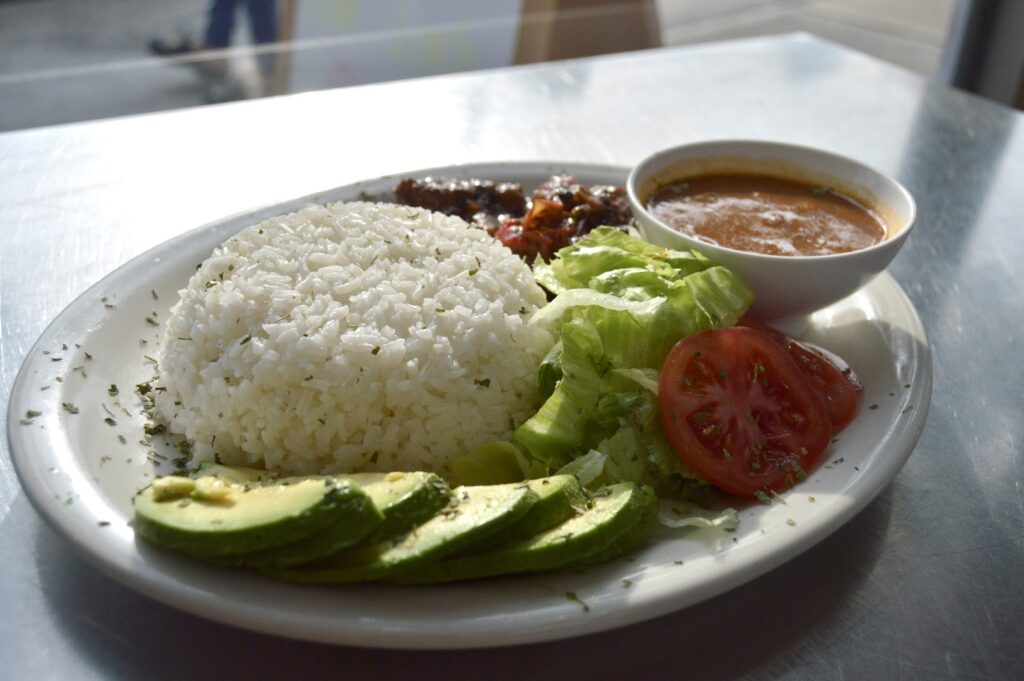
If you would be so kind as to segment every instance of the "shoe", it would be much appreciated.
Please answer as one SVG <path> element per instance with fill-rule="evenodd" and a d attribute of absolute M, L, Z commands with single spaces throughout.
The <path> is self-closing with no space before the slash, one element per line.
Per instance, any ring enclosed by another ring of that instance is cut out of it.
<path fill-rule="evenodd" d="M 149 51 L 156 56 L 179 56 L 193 53 L 199 51 L 200 47 L 190 39 L 183 39 L 175 43 L 171 43 L 160 39 L 154 39 L 149 44 Z"/>
<path fill-rule="evenodd" d="M 221 58 L 201 58 L 193 61 L 189 64 L 204 81 L 220 81 L 225 79 L 230 73 L 230 63 L 227 59 Z"/>
<path fill-rule="evenodd" d="M 217 104 L 246 99 L 246 94 L 241 82 L 237 79 L 229 76 L 215 81 L 210 81 L 204 84 L 204 93 L 205 101 L 210 104 Z"/>

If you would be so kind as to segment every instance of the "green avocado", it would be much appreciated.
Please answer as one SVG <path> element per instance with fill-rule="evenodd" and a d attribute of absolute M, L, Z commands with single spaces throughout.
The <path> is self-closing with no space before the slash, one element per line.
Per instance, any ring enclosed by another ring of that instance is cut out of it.
<path fill-rule="evenodd" d="M 407 573 L 451 553 L 470 550 L 488 537 L 508 527 L 525 515 L 536 500 L 536 496 L 524 482 L 491 486 L 459 487 L 453 490 L 451 503 L 432 518 L 403 536 L 346 551 L 324 561 L 294 569 L 273 569 L 261 570 L 267 576 L 298 583 L 347 583 L 388 578 Z"/>
<path fill-rule="evenodd" d="M 556 475 L 528 481 L 529 486 L 539 499 L 522 519 L 513 526 L 512 531 L 516 538 L 525 538 L 549 529 L 569 519 L 587 506 L 588 497 L 574 475 Z"/>
<path fill-rule="evenodd" d="M 458 487 L 453 492 L 439 476 L 431 473 L 380 473 L 282 478 L 263 470 L 202 463 L 191 478 L 165 476 L 134 496 L 135 528 L 141 538 L 217 565 L 252 568 L 270 577 L 300 583 L 343 583 L 366 581 L 425 584 L 558 569 L 602 561 L 621 555 L 636 545 L 656 516 L 657 500 L 650 488 L 629 483 L 614 484 L 588 496 L 574 476 L 562 475 L 508 484 Z"/>
<path fill-rule="evenodd" d="M 373 502 L 371 497 L 351 481 L 339 477 L 336 482 L 340 488 L 350 487 L 360 492 L 346 494 L 338 498 L 333 512 L 335 519 L 331 525 L 309 536 L 267 549 L 224 557 L 214 558 L 210 561 L 223 566 L 248 567 L 270 566 L 275 567 L 287 567 L 305 564 L 330 556 L 361 542 L 383 523 L 384 515 Z"/>
<path fill-rule="evenodd" d="M 451 492 L 444 480 L 434 473 L 422 472 L 394 472 L 390 473 L 360 473 L 344 476 L 359 486 L 370 498 L 385 518 L 366 541 L 373 543 L 404 534 L 431 518 L 450 502 Z"/>
<path fill-rule="evenodd" d="M 589 502 L 587 495 L 575 476 L 563 474 L 525 481 L 532 492 L 537 495 L 537 500 L 524 516 L 504 530 L 489 537 L 486 542 L 486 547 L 492 547 L 517 539 L 529 537 L 558 525 L 586 509 Z"/>
<path fill-rule="evenodd" d="M 298 566 L 329 557 L 357 544 L 373 542 L 404 533 L 431 517 L 448 503 L 450 493 L 444 481 L 436 474 L 418 472 L 414 473 L 364 473 L 332 477 L 340 485 L 355 484 L 364 495 L 354 495 L 343 505 L 338 505 L 336 522 L 314 534 L 283 545 L 255 552 L 209 559 L 220 566 L 284 568 Z M 202 464 L 197 471 L 239 484 L 252 484 L 248 481 L 268 479 L 266 472 L 256 469 L 230 468 L 216 464 Z M 283 478 L 277 482 L 297 479 Z"/>
<path fill-rule="evenodd" d="M 333 479 L 316 478 L 245 485 L 229 484 L 211 475 L 192 480 L 169 476 L 157 480 L 133 498 L 135 531 L 143 538 L 163 547 L 202 557 L 215 557 L 251 553 L 283 545 L 312 535 L 334 524 L 342 511 L 349 509 L 354 501 L 366 498 L 356 485 L 349 483 L 340 484 Z"/>
<path fill-rule="evenodd" d="M 618 483 L 594 492 L 590 508 L 557 526 L 526 539 L 517 540 L 487 551 L 452 557 L 397 576 L 389 581 L 410 584 L 425 584 L 482 578 L 508 574 L 547 571 L 590 562 L 591 557 L 611 558 L 619 547 L 628 547 L 633 537 L 640 537 L 653 518 L 657 500 L 651 488 L 631 483 Z"/>
<path fill-rule="evenodd" d="M 642 488 L 648 497 L 641 515 L 636 524 L 620 534 L 608 544 L 597 551 L 589 554 L 584 557 L 565 566 L 566 568 L 577 567 L 609 561 L 622 556 L 639 547 L 647 535 L 647 530 L 657 522 L 659 502 L 655 492 L 650 487 L 644 486 Z"/>
<path fill-rule="evenodd" d="M 385 473 L 369 472 L 333 476 L 337 479 L 348 479 L 360 487 L 371 499 L 385 519 L 374 531 L 367 541 L 376 541 L 407 532 L 414 527 L 426 521 L 447 504 L 450 497 L 450 490 L 442 478 L 434 473 L 422 472 L 395 472 Z M 201 462 L 193 475 L 217 476 L 228 482 L 242 484 L 261 481 L 271 481 L 279 479 L 277 475 L 261 469 L 241 467 L 231 467 L 211 462 Z"/>

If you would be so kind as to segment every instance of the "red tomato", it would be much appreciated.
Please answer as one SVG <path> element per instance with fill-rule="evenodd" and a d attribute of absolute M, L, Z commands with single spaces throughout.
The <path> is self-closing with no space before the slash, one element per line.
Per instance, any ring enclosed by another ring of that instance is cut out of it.
<path fill-rule="evenodd" d="M 663 430 L 684 464 L 716 487 L 735 495 L 753 496 L 760 492 L 783 490 L 802 480 L 827 448 L 832 431 L 824 402 L 815 387 L 786 351 L 766 334 L 750 328 L 734 327 L 699 333 L 681 340 L 670 352 L 662 369 L 659 390 Z"/>
<path fill-rule="evenodd" d="M 739 324 L 762 331 L 771 337 L 787 351 L 801 369 L 812 381 L 823 397 L 832 427 L 834 433 L 838 433 L 852 421 L 857 412 L 862 384 L 850 366 L 838 356 L 825 349 L 810 343 L 799 341 L 776 330 L 749 316 L 740 319 Z"/>

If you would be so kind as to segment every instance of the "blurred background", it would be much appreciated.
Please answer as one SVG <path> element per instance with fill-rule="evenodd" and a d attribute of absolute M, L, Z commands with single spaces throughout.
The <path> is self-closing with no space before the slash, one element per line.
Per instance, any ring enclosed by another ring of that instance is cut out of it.
<path fill-rule="evenodd" d="M 799 31 L 807 32 L 850 47 L 944 83 L 951 84 L 1019 108 L 1024 47 L 1024 0 L 476 0 L 472 2 L 445 0 L 0 0 L 0 132 L 259 97 L 511 65 Z"/>

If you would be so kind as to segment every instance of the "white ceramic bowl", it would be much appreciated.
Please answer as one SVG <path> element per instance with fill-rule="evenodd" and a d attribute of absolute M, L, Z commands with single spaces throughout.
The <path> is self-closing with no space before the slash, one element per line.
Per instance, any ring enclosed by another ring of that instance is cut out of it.
<path fill-rule="evenodd" d="M 775 326 L 796 331 L 804 327 L 808 315 L 855 292 L 887 267 L 907 238 L 914 224 L 916 207 L 911 195 L 900 183 L 878 171 L 852 160 L 817 149 L 781 143 L 758 141 L 725 140 L 696 143 L 663 150 L 647 158 L 632 170 L 627 183 L 628 195 L 640 233 L 650 242 L 677 250 L 694 249 L 736 272 L 754 292 L 756 299 L 751 311 L 763 320 L 772 322 Z M 729 172 L 769 175 L 833 188 L 878 211 L 886 225 L 886 239 L 870 247 L 841 254 L 814 256 L 785 256 L 760 254 L 727 248 L 682 234 L 654 217 L 646 208 L 646 202 L 657 186 L 699 175 Z"/>

